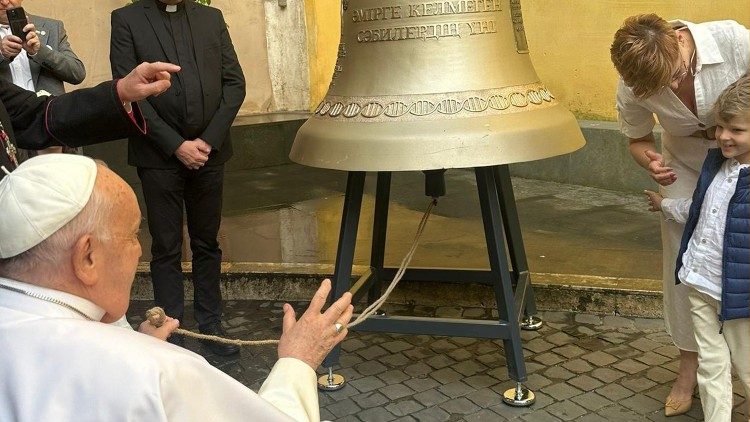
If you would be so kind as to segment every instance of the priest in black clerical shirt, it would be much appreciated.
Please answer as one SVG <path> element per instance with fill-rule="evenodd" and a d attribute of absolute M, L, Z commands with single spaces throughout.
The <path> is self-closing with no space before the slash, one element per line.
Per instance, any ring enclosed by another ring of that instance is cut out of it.
<path fill-rule="evenodd" d="M 143 190 L 152 245 L 151 273 L 156 303 L 172 317 L 182 320 L 184 315 L 183 275 L 181 269 L 183 214 L 185 209 L 193 261 L 194 303 L 196 320 L 202 333 L 221 335 L 221 296 L 219 285 L 221 254 L 217 239 L 221 213 L 224 164 L 232 155 L 230 128 L 245 97 L 245 80 L 224 20 L 220 10 L 187 0 L 141 0 L 112 12 L 110 59 L 114 78 L 121 75 L 141 60 L 158 60 L 179 64 L 182 69 L 173 80 L 173 89 L 140 105 L 149 129 L 148 134 L 135 134 L 129 138 L 128 162 L 137 168 Z M 237 353 L 237 346 L 208 343 L 214 353 L 225 355 Z M 173 336 L 170 340 L 179 345 L 183 339 Z"/>

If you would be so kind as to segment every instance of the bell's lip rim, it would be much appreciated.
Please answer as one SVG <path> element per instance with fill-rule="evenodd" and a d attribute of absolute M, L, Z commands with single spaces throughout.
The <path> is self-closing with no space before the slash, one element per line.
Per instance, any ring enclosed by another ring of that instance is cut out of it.
<path fill-rule="evenodd" d="M 536 110 L 531 112 L 414 122 L 357 122 L 310 119 L 300 126 L 288 157 L 295 163 L 312 167 L 348 171 L 413 171 L 456 168 L 472 168 L 533 161 L 571 153 L 583 147 L 586 142 L 577 120 L 572 113 L 560 105 Z M 363 150 L 363 141 L 362 130 L 378 133 L 380 145 Z M 397 153 L 387 154 L 388 148 L 400 142 L 408 142 L 407 146 Z M 526 146 L 511 153 L 506 150 L 519 141 Z M 529 125 L 529 114 L 534 114 L 534 121 L 543 123 Z M 346 135 L 355 133 L 358 139 L 354 140 Z M 512 130 L 488 130 L 494 127 Z M 440 144 L 440 149 L 435 149 L 436 142 Z M 443 137 L 444 141 L 437 141 L 438 137 Z"/>

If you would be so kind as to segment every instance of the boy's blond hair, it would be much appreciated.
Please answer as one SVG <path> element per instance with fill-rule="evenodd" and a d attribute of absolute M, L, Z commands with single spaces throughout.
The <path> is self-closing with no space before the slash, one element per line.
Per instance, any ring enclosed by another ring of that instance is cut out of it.
<path fill-rule="evenodd" d="M 680 57 L 679 45 L 675 31 L 668 22 L 655 14 L 634 15 L 626 19 L 621 27 L 615 34 L 610 51 L 612 61 L 625 84 L 631 88 L 637 97 L 644 98 L 652 95 L 671 83 L 674 75 L 674 66 Z"/>
<path fill-rule="evenodd" d="M 742 77 L 727 87 L 718 97 L 712 109 L 712 113 L 723 121 L 728 122 L 737 117 L 740 117 L 750 121 L 750 76 L 747 74 Z"/>

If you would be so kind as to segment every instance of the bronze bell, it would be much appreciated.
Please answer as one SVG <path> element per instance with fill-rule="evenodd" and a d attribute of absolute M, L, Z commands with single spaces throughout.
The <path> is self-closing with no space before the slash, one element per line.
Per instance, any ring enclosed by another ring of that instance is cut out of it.
<path fill-rule="evenodd" d="M 583 146 L 585 142 L 576 119 L 539 80 L 529 57 L 519 0 L 457 0 L 422 2 L 415 0 L 343 0 L 341 41 L 332 81 L 326 96 L 297 134 L 290 155 L 293 161 L 307 166 L 352 171 L 398 171 L 490 166 L 545 158 L 571 152 Z"/>

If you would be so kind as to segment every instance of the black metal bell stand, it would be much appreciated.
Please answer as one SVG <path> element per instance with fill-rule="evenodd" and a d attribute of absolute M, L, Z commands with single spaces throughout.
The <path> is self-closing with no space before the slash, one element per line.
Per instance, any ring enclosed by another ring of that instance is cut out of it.
<path fill-rule="evenodd" d="M 502 339 L 510 379 L 516 380 L 516 387 L 505 391 L 503 401 L 511 406 L 530 406 L 535 400 L 535 394 L 521 384 L 527 380 L 520 329 L 535 330 L 541 328 L 542 320 L 537 317 L 535 304 L 508 165 L 475 168 L 477 185 L 491 270 L 439 269 L 407 269 L 402 280 L 456 282 L 476 282 L 492 286 L 499 315 L 499 321 L 395 316 L 389 316 L 382 313 L 370 317 L 354 329 L 363 331 Z M 397 269 L 384 267 L 384 259 L 391 178 L 391 172 L 378 172 L 375 205 L 370 270 L 351 286 L 352 267 L 366 172 L 348 172 L 348 177 L 330 303 L 349 291 L 353 292 L 355 303 L 366 292 L 370 304 L 380 297 L 383 280 L 394 278 Z M 336 346 L 322 364 L 328 369 L 328 374 L 320 377 L 318 382 L 320 390 L 333 391 L 342 388 L 345 383 L 343 376 L 333 373 L 333 367 L 339 363 L 340 346 Z M 427 196 L 439 196 L 444 194 L 443 170 L 427 171 Z"/>

